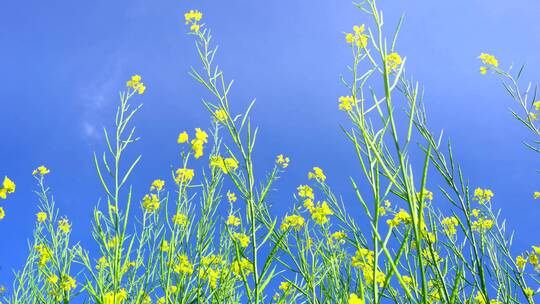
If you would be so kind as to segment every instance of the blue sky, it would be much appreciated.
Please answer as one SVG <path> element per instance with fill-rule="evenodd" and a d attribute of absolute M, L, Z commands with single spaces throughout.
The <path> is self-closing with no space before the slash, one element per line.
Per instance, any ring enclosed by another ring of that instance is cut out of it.
<path fill-rule="evenodd" d="M 31 172 L 37 165 L 46 164 L 51 170 L 48 180 L 61 212 L 73 220 L 74 240 L 88 243 L 91 211 L 102 193 L 92 163 L 92 152 L 104 150 L 101 128 L 112 123 L 118 92 L 132 73 L 141 74 L 148 90 L 140 99 L 145 105 L 136 122 L 142 140 L 134 148 L 144 155 L 133 186 L 146 188 L 154 178 L 166 176 L 171 165 L 177 162 L 179 150 L 175 142 L 178 131 L 209 126 L 209 120 L 200 100 L 203 91 L 187 74 L 191 65 L 197 65 L 192 37 L 188 37 L 182 18 L 187 9 L 200 9 L 220 48 L 219 62 L 228 77 L 236 80 L 232 101 L 239 110 L 253 98 L 257 98 L 253 119 L 261 129 L 256 152 L 258 162 L 271 163 L 277 153 L 285 153 L 293 159 L 290 170 L 279 182 L 280 191 L 274 194 L 274 206 L 287 209 L 296 186 L 304 181 L 306 172 L 315 164 L 324 168 L 337 193 L 351 193 L 346 179 L 359 169 L 350 165 L 353 150 L 340 131 L 340 124 L 346 123 L 345 116 L 337 110 L 337 97 L 346 93 L 339 80 L 351 58 L 342 33 L 365 21 L 365 16 L 348 1 L 301 1 L 297 0 L 261 1 L 234 0 L 224 1 L 59 1 L 11 1 L 2 5 L 0 20 L 0 129 L 3 135 L 0 150 L 0 176 L 9 175 L 17 184 L 17 192 L 1 204 L 8 214 L 0 224 L 0 284 L 11 285 L 12 269 L 21 268 L 26 253 L 27 239 L 32 233 L 37 201 L 32 192 L 35 188 Z M 434 132 L 443 129 L 454 145 L 456 159 L 460 162 L 471 185 L 492 188 L 496 194 L 494 203 L 501 207 L 511 229 L 516 231 L 516 249 L 531 245 L 540 229 L 540 204 L 532 200 L 532 191 L 539 190 L 536 170 L 540 165 L 536 155 L 520 144 L 529 135 L 510 115 L 508 109 L 515 106 L 494 77 L 479 75 L 477 57 L 480 52 L 495 53 L 502 65 L 528 63 L 524 79 L 537 80 L 540 63 L 539 50 L 540 23 L 535 22 L 540 11 L 540 2 L 529 0 L 382 1 L 386 21 L 392 25 L 403 12 L 406 18 L 396 50 L 407 57 L 407 71 L 424 84 L 426 106 Z"/>

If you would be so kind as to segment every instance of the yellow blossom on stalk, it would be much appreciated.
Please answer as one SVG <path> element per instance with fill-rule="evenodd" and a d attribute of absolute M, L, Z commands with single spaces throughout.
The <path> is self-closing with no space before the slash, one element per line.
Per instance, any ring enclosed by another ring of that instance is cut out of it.
<path fill-rule="evenodd" d="M 141 76 L 139 75 L 133 75 L 130 80 L 126 82 L 126 86 L 135 90 L 138 94 L 142 94 L 144 93 L 146 89 L 145 85 L 141 82 Z"/>
<path fill-rule="evenodd" d="M 534 199 L 539 199 L 540 197 L 540 192 L 539 191 L 535 191 L 533 195 L 534 197 Z"/>
<path fill-rule="evenodd" d="M 120 291 L 116 292 L 111 291 L 107 292 L 104 296 L 104 300 L 103 304 L 120 304 L 124 302 L 127 298 L 128 295 L 126 290 L 123 287 Z"/>
<path fill-rule="evenodd" d="M 169 242 L 167 240 L 163 240 L 160 246 L 160 250 L 163 252 L 165 252 L 169 250 L 170 249 Z"/>
<path fill-rule="evenodd" d="M 114 248 L 119 244 L 119 240 L 118 236 L 114 236 L 108 240 L 107 245 L 108 248 Z"/>
<path fill-rule="evenodd" d="M 67 274 L 62 274 L 62 276 L 60 286 L 62 290 L 68 292 L 75 288 L 76 286 L 76 280 Z"/>
<path fill-rule="evenodd" d="M 346 33 L 345 35 L 346 43 L 351 44 L 355 42 L 358 47 L 365 48 L 367 45 L 368 39 L 368 35 L 362 33 L 365 31 L 365 25 L 361 24 L 363 25 L 357 26 L 355 25 L 353 28 L 354 33 Z"/>
<path fill-rule="evenodd" d="M 178 212 L 173 216 L 172 220 L 175 225 L 183 226 L 187 226 L 189 223 L 189 221 L 188 216 L 180 212 Z"/>
<path fill-rule="evenodd" d="M 479 57 L 478 57 L 482 62 L 484 64 L 489 66 L 498 67 L 499 64 L 497 59 L 492 55 L 485 53 L 481 53 Z"/>
<path fill-rule="evenodd" d="M 150 188 L 150 191 L 158 191 L 158 192 L 162 190 L 165 184 L 165 181 L 158 179 L 157 179 L 153 181 Z"/>
<path fill-rule="evenodd" d="M 533 296 L 535 292 L 534 291 L 534 290 L 528 287 L 524 289 L 524 292 L 526 296 L 531 297 Z"/>
<path fill-rule="evenodd" d="M 190 23 L 191 22 L 197 22 L 201 20 L 203 15 L 200 11 L 196 10 L 190 10 L 190 11 L 184 14 L 186 24 Z"/>
<path fill-rule="evenodd" d="M 239 233 L 235 232 L 233 235 L 234 237 L 239 243 L 241 247 L 245 248 L 249 245 L 250 241 L 249 237 L 245 234 L 243 233 Z"/>
<path fill-rule="evenodd" d="M 211 156 L 210 159 L 210 167 L 213 168 L 217 168 L 221 169 L 223 173 L 227 174 L 237 169 L 238 167 L 238 162 L 233 158 L 224 158 L 220 156 Z"/>
<path fill-rule="evenodd" d="M 516 257 L 516 261 L 515 261 L 518 268 L 519 269 L 522 271 L 525 267 L 527 263 L 527 259 L 520 255 Z"/>
<path fill-rule="evenodd" d="M 313 172 L 309 172 L 308 175 L 308 179 L 315 179 L 320 182 L 324 182 L 326 179 L 326 177 L 322 169 L 318 167 L 313 167 Z"/>
<path fill-rule="evenodd" d="M 188 183 L 193 179 L 194 175 L 194 170 L 190 169 L 182 168 L 180 168 L 176 170 L 175 182 L 180 185 L 180 184 L 184 184 Z"/>
<path fill-rule="evenodd" d="M 536 254 L 540 255 L 540 246 L 532 246 L 532 248 Z"/>
<path fill-rule="evenodd" d="M 328 242 L 330 244 L 334 244 L 335 241 L 338 244 L 343 244 L 345 243 L 345 239 L 347 236 L 345 232 L 341 231 L 336 231 L 330 235 L 330 239 L 329 237 Z"/>
<path fill-rule="evenodd" d="M 428 201 L 432 201 L 433 199 L 433 193 L 430 191 L 426 189 L 423 189 L 422 192 L 417 193 L 417 196 L 419 200 L 421 195 L 422 196 L 424 200 Z"/>
<path fill-rule="evenodd" d="M 306 185 L 301 185 L 297 187 L 298 195 L 303 198 L 307 198 L 314 199 L 313 189 L 310 187 Z"/>
<path fill-rule="evenodd" d="M 198 32 L 200 29 L 200 25 L 196 23 L 194 23 L 190 26 L 190 30 L 193 32 Z"/>
<path fill-rule="evenodd" d="M 412 221 L 411 217 L 409 213 L 403 209 L 399 209 L 401 210 L 395 214 L 393 219 L 391 219 L 387 220 L 387 224 L 392 227 L 396 227 L 400 225 L 401 223 L 408 224 Z"/>
<path fill-rule="evenodd" d="M 166 301 L 165 297 L 162 297 L 158 298 L 156 303 L 159 304 L 165 304 L 166 302 Z"/>
<path fill-rule="evenodd" d="M 160 206 L 160 202 L 159 197 L 155 194 L 147 194 L 143 197 L 142 206 L 146 212 L 151 213 L 158 209 Z"/>
<path fill-rule="evenodd" d="M 173 269 L 175 273 L 192 274 L 194 270 L 194 267 L 192 263 L 191 263 L 186 255 L 181 255 L 179 256 L 178 257 L 178 263 L 174 265 Z"/>
<path fill-rule="evenodd" d="M 239 277 L 243 274 L 244 276 L 248 276 L 253 270 L 253 264 L 248 259 L 244 258 L 243 258 L 239 261 L 233 261 L 231 264 L 231 269 L 232 273 Z"/>
<path fill-rule="evenodd" d="M 398 53 L 394 52 L 395 53 L 388 54 L 386 58 L 387 62 L 387 66 L 390 70 L 394 70 L 398 68 L 402 63 L 403 62 L 401 57 Z"/>
<path fill-rule="evenodd" d="M 284 291 L 282 292 L 286 293 L 291 289 L 292 285 L 291 283 L 286 281 L 282 281 L 279 286 L 278 289 Z"/>
<path fill-rule="evenodd" d="M 47 280 L 49 283 L 53 284 L 53 285 L 57 283 L 59 279 L 58 276 L 54 275 L 52 275 L 48 277 Z"/>
<path fill-rule="evenodd" d="M 326 201 L 323 201 L 323 202 L 314 207 L 310 210 L 312 217 L 312 218 L 317 224 L 321 225 L 327 223 L 329 220 L 327 216 L 335 214 L 333 212 L 328 205 Z"/>
<path fill-rule="evenodd" d="M 354 293 L 351 293 L 348 300 L 348 304 L 363 304 L 365 303 L 364 300 L 363 300 Z"/>
<path fill-rule="evenodd" d="M 483 294 L 478 291 L 475 297 L 474 298 L 474 303 L 479 304 L 487 304 L 487 303 Z"/>
<path fill-rule="evenodd" d="M 455 235 L 457 231 L 456 228 L 459 224 L 459 220 L 457 217 L 453 216 L 451 217 L 449 217 L 443 218 L 442 222 L 441 222 L 444 227 L 444 231 L 449 235 Z"/>
<path fill-rule="evenodd" d="M 538 120 L 538 114 L 536 114 L 531 112 L 530 114 L 529 112 L 529 118 L 532 120 Z"/>
<path fill-rule="evenodd" d="M 405 285 L 409 286 L 413 286 L 414 284 L 414 280 L 410 276 L 404 275 L 403 274 L 402 279 L 405 284 Z"/>
<path fill-rule="evenodd" d="M 52 258 L 52 253 L 50 249 L 45 245 L 41 244 L 34 246 L 34 249 L 38 252 L 39 256 L 38 262 L 38 266 L 41 267 L 45 266 Z"/>
<path fill-rule="evenodd" d="M 223 123 L 224 122 L 227 120 L 227 113 L 225 109 L 221 108 L 214 112 L 214 116 L 216 120 Z"/>
<path fill-rule="evenodd" d="M 43 176 L 50 173 L 50 170 L 44 166 L 42 165 L 40 166 L 34 170 L 33 169 L 32 175 L 38 175 L 38 174 Z"/>
<path fill-rule="evenodd" d="M 485 66 L 481 66 L 479 70 L 480 72 L 480 74 L 485 75 L 487 72 L 487 68 Z"/>
<path fill-rule="evenodd" d="M 16 186 L 14 182 L 9 178 L 6 176 L 5 176 L 2 184 L 2 188 L 0 188 L 0 198 L 1 196 L 4 200 L 6 198 L 6 194 L 10 194 L 15 192 Z"/>
<path fill-rule="evenodd" d="M 188 142 L 189 138 L 188 132 L 184 131 L 180 133 L 177 140 L 177 143 L 180 144 Z"/>
<path fill-rule="evenodd" d="M 472 211 L 472 215 L 477 218 L 479 217 L 479 210 L 477 209 L 473 209 Z"/>
<path fill-rule="evenodd" d="M 216 269 L 210 268 L 201 268 L 203 269 L 199 269 L 199 277 L 207 280 L 211 288 L 216 288 L 217 286 L 217 282 L 221 274 L 221 271 Z"/>
<path fill-rule="evenodd" d="M 534 253 L 530 253 L 529 256 L 529 262 L 534 266 L 538 266 L 539 264 L 539 259 L 538 255 L 537 255 Z"/>
<path fill-rule="evenodd" d="M 103 256 L 99 258 L 97 262 L 96 269 L 100 270 L 104 270 L 105 268 L 109 266 L 109 264 L 105 256 Z"/>
<path fill-rule="evenodd" d="M 5 217 L 5 212 L 3 208 L 3 207 L 0 206 L 0 220 L 4 219 Z"/>
<path fill-rule="evenodd" d="M 480 204 L 483 204 L 485 202 L 491 202 L 491 200 L 494 195 L 494 194 L 490 189 L 486 189 L 476 188 L 474 192 L 473 200 L 478 200 Z"/>
<path fill-rule="evenodd" d="M 204 144 L 208 142 L 208 137 L 207 133 L 199 128 L 196 128 L 195 139 L 191 140 L 192 149 L 194 152 L 194 156 L 197 160 L 199 158 L 203 155 L 204 145 Z"/>
<path fill-rule="evenodd" d="M 228 191 L 227 192 L 227 198 L 229 203 L 233 203 L 237 201 L 237 198 L 235 193 Z"/>
<path fill-rule="evenodd" d="M 173 293 L 173 294 L 177 292 L 178 291 L 178 287 L 176 285 L 172 285 L 170 286 L 169 287 L 169 293 Z"/>
<path fill-rule="evenodd" d="M 435 263 L 442 261 L 442 259 L 439 255 L 437 251 L 431 250 L 429 249 L 431 248 L 424 248 L 422 251 L 422 255 L 428 262 Z"/>
<path fill-rule="evenodd" d="M 342 96 L 340 97 L 339 98 L 339 110 L 348 111 L 352 111 L 354 105 L 355 106 L 357 104 L 357 100 L 354 97 L 350 96 Z"/>
<path fill-rule="evenodd" d="M 70 232 L 71 230 L 71 225 L 67 219 L 62 219 L 58 221 L 58 226 L 59 230 L 66 234 Z"/>
<path fill-rule="evenodd" d="M 289 216 L 285 216 L 280 227 L 281 230 L 286 230 L 290 228 L 291 227 L 295 229 L 295 230 L 299 230 L 305 223 L 305 219 L 302 216 L 298 215 L 291 215 Z"/>
<path fill-rule="evenodd" d="M 276 160 L 276 164 L 284 169 L 288 167 L 289 165 L 290 160 L 289 157 L 285 157 L 285 156 L 281 154 L 277 156 Z"/>
<path fill-rule="evenodd" d="M 476 221 L 472 222 L 472 226 L 473 230 L 477 231 L 481 231 L 488 230 L 492 228 L 494 223 L 493 220 L 481 218 L 480 218 Z"/>
<path fill-rule="evenodd" d="M 235 227 L 240 225 L 241 223 L 241 219 L 231 214 L 230 214 L 227 219 L 226 224 L 231 226 L 235 226 Z"/>
<path fill-rule="evenodd" d="M 47 213 L 43 212 L 39 212 L 36 214 L 37 222 L 42 223 L 46 221 L 47 217 Z"/>
<path fill-rule="evenodd" d="M 374 259 L 374 252 L 366 248 L 358 248 L 354 256 L 352 258 L 352 266 L 355 267 L 361 267 L 365 264 L 372 264 Z"/>

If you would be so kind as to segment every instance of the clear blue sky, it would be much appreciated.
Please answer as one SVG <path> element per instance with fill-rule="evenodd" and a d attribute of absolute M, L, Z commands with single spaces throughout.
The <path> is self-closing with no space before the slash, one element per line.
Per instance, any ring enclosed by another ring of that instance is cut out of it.
<path fill-rule="evenodd" d="M 17 192 L 1 203 L 8 215 L 0 224 L 0 284 L 11 285 L 12 270 L 22 267 L 35 219 L 36 203 L 32 170 L 43 163 L 52 169 L 48 179 L 61 212 L 73 220 L 74 240 L 88 243 L 92 209 L 101 194 L 91 158 L 92 152 L 104 150 L 100 128 L 112 122 L 118 92 L 131 74 L 140 73 L 148 88 L 141 100 L 146 104 L 136 121 L 142 141 L 135 146 L 144 156 L 133 182 L 136 188 L 145 189 L 153 178 L 166 176 L 171 165 L 177 161 L 179 151 L 175 141 L 179 131 L 210 124 L 200 101 L 201 89 L 187 74 L 190 66 L 197 64 L 192 38 L 184 34 L 183 13 L 190 9 L 200 9 L 220 46 L 219 63 L 228 76 L 237 80 L 232 102 L 240 109 L 254 97 L 258 98 L 253 120 L 261 127 L 257 150 L 257 162 L 272 162 L 276 154 L 285 153 L 293 159 L 290 170 L 277 186 L 281 190 L 273 195 L 276 208 L 288 208 L 296 185 L 305 181 L 305 173 L 315 164 L 323 167 L 336 191 L 346 196 L 351 191 L 346 180 L 359 169 L 349 164 L 353 151 L 338 128 L 346 119 L 337 109 L 337 97 L 346 93 L 339 80 L 350 60 L 350 53 L 344 42 L 343 32 L 364 21 L 365 16 L 347 1 L 252 0 L 206 1 L 25 1 L 5 1 L 0 12 L 0 131 L 0 176 L 9 175 L 17 184 Z M 495 205 L 501 207 L 511 229 L 515 230 L 517 249 L 538 241 L 540 204 L 531 197 L 538 186 L 540 160 L 519 143 L 529 135 L 509 114 L 508 107 L 515 106 L 494 78 L 479 75 L 477 58 L 480 52 L 496 53 L 502 65 L 528 63 L 525 79 L 537 80 L 540 67 L 540 23 L 536 21 L 540 11 L 540 2 L 531 0 L 456 0 L 452 1 L 402 0 L 380 0 L 387 22 L 394 23 L 402 12 L 406 18 L 398 44 L 398 51 L 407 57 L 407 71 L 424 84 L 426 106 L 434 132 L 443 128 L 453 142 L 456 156 L 472 186 L 490 187 L 495 191 Z"/>

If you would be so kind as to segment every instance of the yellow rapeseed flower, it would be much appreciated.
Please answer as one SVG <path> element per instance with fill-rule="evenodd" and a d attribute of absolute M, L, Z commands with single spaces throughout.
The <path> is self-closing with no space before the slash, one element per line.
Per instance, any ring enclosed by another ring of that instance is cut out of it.
<path fill-rule="evenodd" d="M 62 278 L 61 281 L 60 286 L 62 290 L 68 292 L 75 288 L 76 286 L 76 280 L 67 274 L 62 274 Z"/>
<path fill-rule="evenodd" d="M 289 157 L 285 157 L 285 156 L 281 154 L 277 156 L 276 160 L 276 164 L 284 169 L 288 167 L 289 165 L 290 160 Z"/>
<path fill-rule="evenodd" d="M 134 90 L 139 94 L 143 94 L 144 93 L 146 89 L 145 85 L 141 82 L 141 78 L 142 79 L 140 75 L 133 75 L 130 80 L 129 79 L 126 83 L 126 86 L 133 89 Z"/>
<path fill-rule="evenodd" d="M 177 184 L 184 184 L 188 183 L 193 179 L 194 175 L 194 170 L 190 169 L 183 168 L 179 168 L 176 172 L 175 181 Z"/>
<path fill-rule="evenodd" d="M 69 219 L 62 219 L 58 221 L 58 229 L 62 232 L 66 234 L 70 232 L 71 230 L 71 225 L 68 220 Z"/>
<path fill-rule="evenodd" d="M 186 24 L 190 23 L 191 22 L 197 22 L 201 20 L 203 16 L 203 15 L 200 11 L 196 10 L 190 10 L 190 11 L 184 14 Z"/>
<path fill-rule="evenodd" d="M 180 144 L 188 142 L 189 138 L 188 132 L 184 131 L 180 133 L 177 140 L 177 143 Z"/>
<path fill-rule="evenodd" d="M 38 174 L 43 176 L 50 173 L 50 170 L 44 166 L 42 165 L 40 166 L 34 170 L 33 169 L 32 175 L 38 175 Z"/>
<path fill-rule="evenodd" d="M 211 156 L 210 159 L 210 167 L 213 168 L 217 168 L 221 169 L 223 173 L 228 174 L 238 168 L 238 162 L 233 158 L 224 158 L 220 156 Z"/>
<path fill-rule="evenodd" d="M 0 206 L 0 220 L 4 219 L 5 217 L 5 212 L 3 208 L 3 207 Z"/>
<path fill-rule="evenodd" d="M 310 187 L 306 185 L 301 185 L 297 187 L 298 195 L 303 198 L 315 199 L 314 198 L 313 189 Z"/>
<path fill-rule="evenodd" d="M 233 203 L 237 201 L 237 197 L 235 193 L 228 191 L 227 192 L 227 198 L 229 202 L 229 203 Z"/>
<path fill-rule="evenodd" d="M 189 223 L 189 221 L 188 216 L 180 212 L 178 212 L 173 216 L 172 220 L 175 225 L 183 226 L 187 226 Z"/>
<path fill-rule="evenodd" d="M 391 70 L 396 70 L 402 63 L 403 62 L 401 56 L 397 53 L 395 52 L 388 55 L 387 56 L 386 61 L 387 59 L 387 67 Z"/>
<path fill-rule="evenodd" d="M 162 190 L 165 184 L 165 181 L 163 180 L 157 179 L 153 181 L 150 188 L 150 191 L 158 191 L 158 192 Z"/>
<path fill-rule="evenodd" d="M 214 116 L 217 121 L 222 123 L 226 121 L 227 119 L 227 113 L 225 109 L 221 108 L 214 112 Z"/>
<path fill-rule="evenodd" d="M 352 111 L 353 107 L 357 104 L 357 102 L 355 98 L 351 96 L 342 96 L 338 98 L 339 102 L 339 107 L 338 105 L 339 110 L 347 111 Z"/>
<path fill-rule="evenodd" d="M 241 219 L 231 214 L 230 214 L 227 219 L 226 224 L 231 226 L 235 226 L 235 227 L 240 225 L 241 223 Z"/>
<path fill-rule="evenodd" d="M 363 300 L 354 293 L 351 293 L 348 300 L 348 304 L 363 304 L 365 303 L 364 300 Z"/>
<path fill-rule="evenodd" d="M 42 223 L 46 221 L 47 219 L 47 213 L 43 212 L 39 212 L 36 214 L 37 220 L 37 222 Z"/>
<path fill-rule="evenodd" d="M 249 245 L 250 241 L 249 237 L 245 234 L 243 233 L 239 233 L 235 232 L 233 235 L 234 237 L 239 243 L 241 247 L 245 248 Z"/>
<path fill-rule="evenodd" d="M 305 219 L 302 216 L 298 215 L 291 215 L 289 216 L 285 216 L 280 227 L 281 230 L 286 230 L 291 227 L 295 229 L 295 230 L 299 230 L 305 223 Z"/>
<path fill-rule="evenodd" d="M 178 263 L 174 265 L 173 270 L 174 272 L 179 273 L 188 274 L 188 275 L 193 273 L 194 269 L 194 265 L 191 263 L 186 255 L 179 255 L 178 258 Z"/>
<path fill-rule="evenodd" d="M 156 211 L 160 206 L 160 202 L 159 197 L 155 194 L 146 194 L 143 198 L 142 202 L 142 206 L 146 212 L 150 213 Z"/>
<path fill-rule="evenodd" d="M 308 172 L 308 179 L 315 179 L 320 182 L 324 182 L 326 179 L 326 177 L 322 169 L 318 167 L 313 167 L 313 171 L 312 172 Z"/>

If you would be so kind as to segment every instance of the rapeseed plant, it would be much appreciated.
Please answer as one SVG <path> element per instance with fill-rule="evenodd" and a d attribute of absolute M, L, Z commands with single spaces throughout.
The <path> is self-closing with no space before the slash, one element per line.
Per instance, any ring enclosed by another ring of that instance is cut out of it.
<path fill-rule="evenodd" d="M 121 93 L 113 128 L 103 131 L 107 150 L 93 157 L 104 199 L 94 209 L 92 222 L 96 251 L 70 241 L 70 234 L 78 225 L 59 215 L 45 177 L 52 171 L 41 165 L 32 172 L 37 184 L 38 212 L 26 262 L 3 301 L 7 303 L 298 303 L 534 303 L 538 282 L 540 246 L 532 245 L 530 250 L 514 257 L 510 252 L 512 238 L 508 237 L 505 225 L 493 207 L 496 203 L 493 191 L 485 188 L 471 190 L 458 163 L 454 159 L 451 146 L 430 131 L 418 83 L 405 74 L 406 57 L 398 52 L 396 42 L 401 20 L 389 43 L 383 26 L 384 20 L 375 0 L 367 0 L 356 6 L 370 18 L 370 24 L 355 25 L 345 36 L 345 46 L 350 48 L 352 60 L 349 76 L 343 76 L 344 91 L 336 107 L 348 118 L 348 125 L 343 127 L 345 138 L 350 141 L 362 177 L 348 179 L 355 196 L 344 201 L 330 187 L 339 177 L 327 176 L 321 167 L 314 166 L 294 195 L 295 201 L 283 218 L 273 216 L 269 200 L 270 190 L 290 166 L 291 160 L 285 155 L 277 155 L 272 170 L 262 175 L 253 163 L 253 151 L 258 131 L 251 125 L 250 114 L 253 102 L 241 113 L 233 113 L 229 98 L 232 85 L 215 62 L 216 47 L 201 12 L 191 9 L 184 17 L 202 65 L 191 70 L 191 76 L 209 92 L 203 104 L 208 111 L 211 127 L 179 132 L 177 139 L 181 157 L 170 172 L 153 180 L 143 197 L 134 197 L 130 182 L 142 156 L 126 159 L 133 143 L 139 140 L 130 122 L 142 107 L 138 101 L 147 90 L 140 75 L 132 76 Z M 491 71 L 502 77 L 505 88 L 523 107 L 523 115 L 513 115 L 536 135 L 540 135 L 536 120 L 540 106 L 540 101 L 529 97 L 529 88 L 522 92 L 515 77 L 501 69 L 495 56 L 481 53 L 481 74 Z M 0 198 L 5 199 L 15 191 L 15 183 L 5 176 L 0 193 Z M 218 207 L 225 199 L 229 208 L 225 217 L 218 213 Z M 346 208 L 362 207 L 360 216 L 347 212 Z M 420 166 L 410 161 L 413 154 L 423 157 Z M 134 208 L 140 208 L 140 218 L 133 219 Z M 419 149 L 412 148 L 413 137 L 418 143 Z M 0 220 L 6 215 L 0 205 Z M 396 111 L 397 105 L 404 107 L 405 111 Z M 539 153 L 538 146 L 528 145 Z M 368 185 L 362 191 L 358 184 Z"/>

